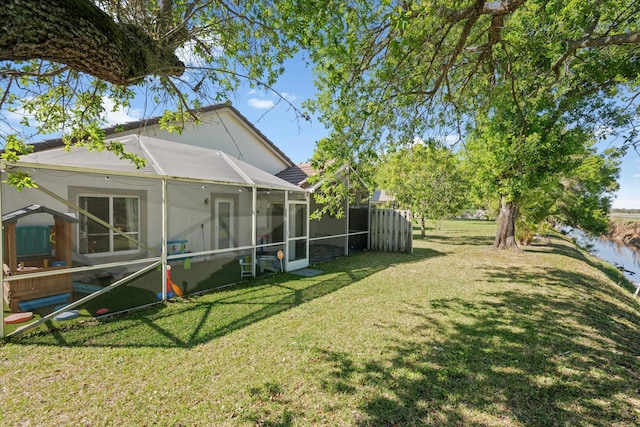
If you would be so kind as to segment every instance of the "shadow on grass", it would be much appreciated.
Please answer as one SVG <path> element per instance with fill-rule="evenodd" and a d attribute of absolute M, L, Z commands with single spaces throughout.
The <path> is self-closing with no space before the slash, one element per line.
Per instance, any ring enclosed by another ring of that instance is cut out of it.
<path fill-rule="evenodd" d="M 302 277 L 290 273 L 278 274 L 267 278 L 248 281 L 196 297 L 174 300 L 142 310 L 134 311 L 105 320 L 88 322 L 71 326 L 66 330 L 28 335 L 14 341 L 30 344 L 73 346 L 148 347 L 174 347 L 187 348 L 205 343 L 315 299 L 339 290 L 396 264 L 408 264 L 446 255 L 445 253 L 419 247 L 411 254 L 379 253 L 363 253 L 314 266 L 325 273 L 314 277 Z"/>
<path fill-rule="evenodd" d="M 375 391 L 361 406 L 362 418 L 355 424 L 363 426 L 414 425 L 524 425 L 547 426 L 582 425 L 598 426 L 621 425 L 638 425 L 640 378 L 640 320 L 635 299 L 619 303 L 622 293 L 609 286 L 601 286 L 588 276 L 557 269 L 539 273 L 548 288 L 540 293 L 533 287 L 530 292 L 491 292 L 469 299 L 453 298 L 438 299 L 424 306 L 408 302 L 402 314 L 415 320 L 418 326 L 408 330 L 395 327 L 395 340 L 387 342 L 386 352 L 374 360 L 357 360 L 350 354 L 322 349 L 315 349 L 330 368 L 323 381 L 325 389 L 338 394 L 356 393 L 364 387 Z M 509 273 L 486 272 L 496 280 L 525 281 L 530 272 L 516 270 Z M 553 286 L 563 288 L 561 292 L 553 293 Z"/>

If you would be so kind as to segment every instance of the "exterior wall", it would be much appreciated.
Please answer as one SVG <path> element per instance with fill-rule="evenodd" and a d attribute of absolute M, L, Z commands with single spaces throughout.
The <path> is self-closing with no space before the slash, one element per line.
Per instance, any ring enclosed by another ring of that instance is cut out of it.
<path fill-rule="evenodd" d="M 162 188 L 160 180 L 154 180 L 135 178 L 110 176 L 108 180 L 104 175 L 85 174 L 46 170 L 32 170 L 30 173 L 34 181 L 50 192 L 54 193 L 75 206 L 78 202 L 77 195 L 84 194 L 111 195 L 140 195 L 140 240 L 152 248 L 160 249 L 161 245 L 162 213 Z M 71 212 L 78 218 L 78 212 L 60 201 L 55 199 L 36 188 L 27 188 L 21 192 L 3 183 L 2 188 L 2 212 L 6 213 L 33 204 L 43 205 L 60 212 Z M 34 214 L 19 220 L 18 225 L 49 225 L 53 223 L 50 215 L 42 214 Z M 94 259 L 96 264 L 122 260 L 123 256 L 94 255 L 90 256 Z M 72 229 L 72 251 L 79 254 L 78 241 L 78 224 L 73 224 Z M 126 259 L 142 258 L 155 255 L 141 249 L 139 253 L 133 255 L 127 254 Z"/>
<path fill-rule="evenodd" d="M 169 212 L 169 224 L 168 235 L 170 240 L 188 240 L 187 249 L 194 252 L 218 249 L 215 245 L 215 236 L 216 200 L 231 200 L 233 204 L 233 247 L 247 246 L 251 245 L 252 195 L 251 190 L 243 187 L 216 185 L 212 184 L 203 186 L 198 184 L 170 182 L 168 186 Z"/>
<path fill-rule="evenodd" d="M 234 114 L 231 110 L 222 109 L 204 113 L 200 124 L 186 123 L 182 133 L 173 132 L 171 133 L 161 129 L 159 125 L 151 125 L 143 128 L 126 131 L 115 135 L 141 134 L 165 140 L 223 151 L 232 157 L 237 158 L 274 175 L 292 165 L 280 156 L 264 142 L 261 136 Z M 108 136 L 113 139 L 116 136 Z"/>
<path fill-rule="evenodd" d="M 187 240 L 185 249 L 191 252 L 197 252 L 218 249 L 215 245 L 215 208 L 217 199 L 233 200 L 233 232 L 232 247 L 248 246 L 252 244 L 251 229 L 252 213 L 252 189 L 244 187 L 170 181 L 167 186 L 168 216 L 168 240 Z M 161 249 L 162 241 L 162 180 L 110 176 L 108 180 L 102 175 L 72 173 L 72 180 L 69 172 L 33 170 L 31 174 L 36 183 L 41 182 L 43 187 L 67 200 L 75 206 L 78 202 L 78 196 L 87 194 L 104 195 L 119 195 L 138 196 L 140 200 L 140 240 L 153 250 L 140 249 L 139 253 L 122 255 L 92 254 L 88 255 L 96 264 L 157 256 Z M 77 212 L 67 205 L 34 188 L 25 189 L 21 192 L 3 184 L 2 208 L 5 213 L 33 204 L 43 205 L 60 212 L 72 212 L 78 217 Z M 52 225 L 53 221 L 50 214 L 35 214 L 20 219 L 18 225 Z M 72 251 L 79 254 L 79 226 L 75 223 L 72 227 Z M 67 185 L 70 180 L 76 185 Z"/>

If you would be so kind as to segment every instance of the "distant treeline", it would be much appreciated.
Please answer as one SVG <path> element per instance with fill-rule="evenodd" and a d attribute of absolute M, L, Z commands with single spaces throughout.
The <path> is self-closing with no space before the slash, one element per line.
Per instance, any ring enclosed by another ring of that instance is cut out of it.
<path fill-rule="evenodd" d="M 640 209 L 635 209 L 617 208 L 615 209 L 611 209 L 611 213 L 626 214 L 640 214 Z"/>

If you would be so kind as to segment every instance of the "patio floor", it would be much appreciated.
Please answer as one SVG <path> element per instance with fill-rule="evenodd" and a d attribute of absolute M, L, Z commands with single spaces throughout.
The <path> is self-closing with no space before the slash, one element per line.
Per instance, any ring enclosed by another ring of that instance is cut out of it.
<path fill-rule="evenodd" d="M 344 248 L 338 246 L 318 244 L 311 244 L 309 248 L 309 258 L 310 264 L 313 264 L 333 259 L 344 256 Z"/>

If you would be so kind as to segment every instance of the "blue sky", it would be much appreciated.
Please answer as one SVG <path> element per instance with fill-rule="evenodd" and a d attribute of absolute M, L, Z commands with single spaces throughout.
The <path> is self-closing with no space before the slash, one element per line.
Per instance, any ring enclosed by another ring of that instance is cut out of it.
<path fill-rule="evenodd" d="M 618 181 L 620 185 L 620 189 L 612 207 L 617 208 L 640 209 L 640 154 L 633 150 L 629 150 L 622 163 L 621 175 Z"/>
<path fill-rule="evenodd" d="M 316 142 L 320 139 L 327 136 L 328 132 L 317 118 L 313 117 L 308 121 L 296 117 L 295 113 L 287 103 L 280 100 L 276 94 L 269 92 L 259 92 L 248 90 L 239 91 L 235 99 L 231 99 L 233 105 L 276 145 L 296 163 L 304 162 L 310 159 L 313 154 Z M 289 60 L 286 65 L 286 71 L 273 88 L 299 109 L 306 112 L 301 106 L 304 101 L 313 97 L 316 91 L 313 81 L 311 69 L 306 67 L 302 60 Z"/>

